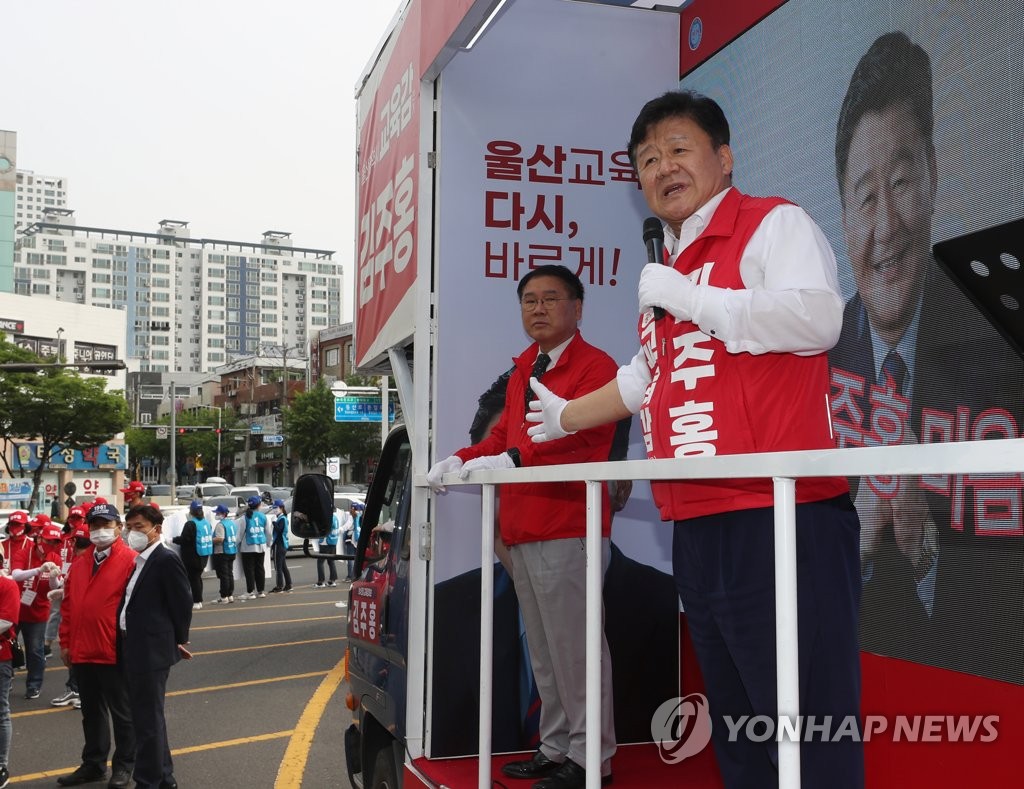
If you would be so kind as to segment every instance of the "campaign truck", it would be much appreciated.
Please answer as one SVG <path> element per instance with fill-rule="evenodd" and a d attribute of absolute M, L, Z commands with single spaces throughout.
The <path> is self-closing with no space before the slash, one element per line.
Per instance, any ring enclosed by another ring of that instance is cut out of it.
<path fill-rule="evenodd" d="M 1020 163 L 1019 82 L 1020 18 L 1008 19 L 1003 3 L 916 2 L 857 5 L 804 0 L 633 2 L 622 0 L 410 0 L 400 8 L 357 86 L 357 241 L 354 260 L 355 362 L 360 373 L 390 375 L 400 399 L 401 420 L 387 439 L 366 499 L 348 604 L 346 665 L 352 721 L 344 737 L 348 774 L 355 787 L 477 786 L 482 755 L 533 752 L 537 734 L 523 705 L 526 673 L 516 603 L 506 572 L 491 554 L 493 490 L 479 484 L 450 485 L 446 496 L 432 495 L 423 478 L 432 464 L 467 444 L 479 399 L 527 346 L 515 285 L 533 267 L 560 263 L 578 274 L 585 288 L 581 335 L 623 365 L 637 352 L 637 283 L 646 258 L 642 234 L 648 211 L 626 148 L 632 122 L 647 100 L 680 87 L 707 93 L 721 104 L 731 124 L 736 186 L 751 195 L 781 195 L 808 210 L 835 249 L 842 299 L 856 307 L 862 298 L 851 215 L 836 179 L 836 128 L 843 99 L 859 59 L 877 38 L 899 28 L 929 52 L 935 85 L 934 157 L 940 162 L 926 191 L 932 244 L 1024 217 Z M 1024 735 L 1024 567 L 1020 473 L 981 476 L 936 465 L 951 456 L 919 448 L 929 473 L 905 477 L 923 490 L 932 513 L 906 584 L 925 617 L 944 624 L 942 638 L 922 634 L 912 652 L 878 637 L 915 633 L 879 600 L 863 661 L 863 710 L 886 725 L 866 749 L 869 785 L 933 786 L 1001 781 L 1018 762 L 1010 743 Z M 657 710 L 699 695 L 702 685 L 672 580 L 672 526 L 659 520 L 642 463 L 632 464 L 634 483 L 612 525 L 612 559 L 604 579 L 605 631 L 612 657 L 616 735 L 616 786 L 721 786 L 710 745 L 681 756 L 658 737 Z M 856 391 L 879 400 L 883 394 L 841 372 L 832 374 L 837 443 L 855 453 L 892 443 L 936 443 L 963 438 L 1020 439 L 1022 415 L 1020 357 L 1012 353 L 982 401 L 918 372 L 913 386 L 951 393 L 943 404 L 916 405 L 921 390 L 887 399 L 916 429 L 897 441 L 857 410 Z M 893 735 L 902 714 L 998 716 L 997 737 L 981 746 L 942 735 L 922 746 Z M 1001 336 L 989 323 L 964 339 L 950 323 L 921 333 L 943 341 L 950 355 L 966 341 L 981 354 L 1000 354 Z M 850 477 L 854 490 L 882 492 L 900 470 L 883 477 L 821 459 L 818 473 Z M 640 426 L 635 419 L 623 454 L 627 461 L 647 458 Z M 926 285 L 947 276 L 928 255 Z M 785 785 L 792 785 L 790 751 L 780 748 Z M 480 739 L 480 705 L 491 714 L 488 737 Z M 944 305 L 960 305 L 959 287 L 950 284 Z M 481 684 L 481 645 L 492 639 Z M 775 476 L 769 464 L 752 472 Z"/>

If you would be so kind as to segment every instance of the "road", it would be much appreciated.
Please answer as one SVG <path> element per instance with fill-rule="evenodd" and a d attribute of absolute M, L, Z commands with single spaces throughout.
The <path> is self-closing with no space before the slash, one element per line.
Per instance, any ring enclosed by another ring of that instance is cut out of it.
<path fill-rule="evenodd" d="M 171 670 L 166 703 L 168 729 L 178 784 L 184 787 L 251 788 L 350 787 L 345 769 L 342 734 L 352 719 L 343 702 L 347 689 L 342 676 L 345 610 L 334 605 L 347 597 L 348 584 L 322 589 L 312 588 L 316 578 L 315 560 L 293 553 L 288 562 L 293 578 L 294 592 L 228 605 L 209 604 L 194 613 L 190 638 L 195 659 L 181 662 Z M 48 660 L 41 699 L 25 701 L 25 670 L 17 671 L 11 691 L 13 733 L 9 765 L 12 787 L 55 787 L 57 777 L 78 767 L 83 740 L 79 710 L 51 707 L 48 701 L 62 693 L 67 672 L 56 655 Z M 217 579 L 204 575 L 205 600 L 217 598 Z M 344 562 L 338 562 L 339 572 L 344 575 Z"/>

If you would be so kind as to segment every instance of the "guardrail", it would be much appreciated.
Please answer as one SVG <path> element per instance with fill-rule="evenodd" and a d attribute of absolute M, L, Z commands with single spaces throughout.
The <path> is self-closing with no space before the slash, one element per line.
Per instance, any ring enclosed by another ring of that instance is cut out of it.
<path fill-rule="evenodd" d="M 464 482 L 454 473 L 444 475 L 445 486 L 482 484 L 481 568 L 493 562 L 495 485 L 534 482 L 579 481 L 586 483 L 587 515 L 587 619 L 586 626 L 587 732 L 600 732 L 600 644 L 602 583 L 600 554 L 601 532 L 601 486 L 609 480 L 664 480 L 741 478 L 773 478 L 775 494 L 775 540 L 777 688 L 778 714 L 795 719 L 799 712 L 795 503 L 795 480 L 801 477 L 944 474 L 1024 474 L 1024 438 L 999 440 L 736 455 L 664 460 L 633 460 L 472 472 Z M 491 787 L 493 606 L 481 605 L 479 779 L 481 789 Z M 779 742 L 779 789 L 800 789 L 799 737 Z M 600 787 L 600 737 L 589 736 L 586 748 L 587 789 Z M 481 572 L 481 600 L 493 600 L 493 574 Z M 426 486 L 425 475 L 416 475 L 416 485 Z"/>

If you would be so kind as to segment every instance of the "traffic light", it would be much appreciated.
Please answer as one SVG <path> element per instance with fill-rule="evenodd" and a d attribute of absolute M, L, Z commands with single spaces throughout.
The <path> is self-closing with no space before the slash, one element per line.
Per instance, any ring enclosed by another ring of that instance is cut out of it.
<path fill-rule="evenodd" d="M 183 427 L 179 428 L 178 429 L 178 433 L 179 435 L 183 435 L 187 433 L 188 432 L 187 428 Z"/>

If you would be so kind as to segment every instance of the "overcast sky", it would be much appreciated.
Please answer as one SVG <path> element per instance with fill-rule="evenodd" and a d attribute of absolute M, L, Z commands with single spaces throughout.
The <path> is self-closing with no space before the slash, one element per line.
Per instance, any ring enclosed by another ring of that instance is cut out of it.
<path fill-rule="evenodd" d="M 153 232 L 162 218 L 188 221 L 193 236 L 258 242 L 265 230 L 289 231 L 296 246 L 335 250 L 335 259 L 346 266 L 344 318 L 350 319 L 354 214 L 355 84 L 403 0 L 44 0 L 5 2 L 0 63 L 7 87 L 0 115 L 0 128 L 18 132 L 18 169 L 68 178 L 69 202 L 78 224 Z"/>

